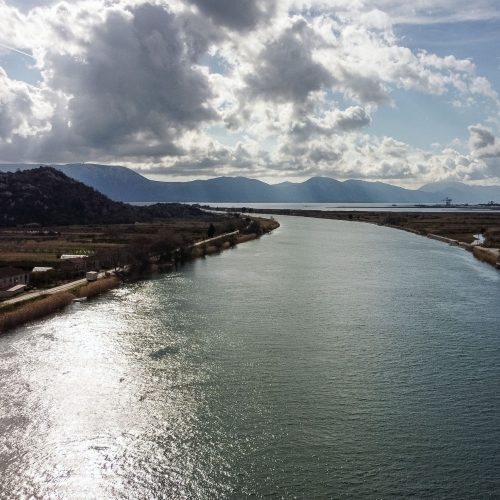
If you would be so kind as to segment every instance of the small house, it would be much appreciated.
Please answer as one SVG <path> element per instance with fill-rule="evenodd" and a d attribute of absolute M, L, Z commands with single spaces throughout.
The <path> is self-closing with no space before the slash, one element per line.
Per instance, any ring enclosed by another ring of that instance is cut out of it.
<path fill-rule="evenodd" d="M 65 273 L 72 276 L 76 276 L 85 273 L 87 269 L 87 258 L 82 258 L 76 257 L 78 258 L 69 258 L 61 260 L 59 267 L 60 270 Z"/>
<path fill-rule="evenodd" d="M 11 286 L 19 284 L 23 284 L 27 285 L 29 282 L 29 273 L 22 269 L 11 267 L 4 267 L 0 269 L 0 288 L 3 288 L 7 286 Z"/>
<path fill-rule="evenodd" d="M 29 282 L 29 273 L 21 269 L 10 267 L 0 268 L 0 298 L 10 297 L 24 291 Z"/>

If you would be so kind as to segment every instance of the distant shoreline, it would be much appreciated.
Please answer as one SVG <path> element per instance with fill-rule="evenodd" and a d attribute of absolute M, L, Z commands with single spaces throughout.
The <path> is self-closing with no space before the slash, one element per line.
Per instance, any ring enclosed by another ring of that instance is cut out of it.
<path fill-rule="evenodd" d="M 266 203 L 264 202 L 246 203 L 219 202 L 215 203 L 194 203 L 203 209 L 210 209 L 226 211 L 230 209 L 238 210 L 247 209 L 248 211 L 253 210 L 257 213 L 270 213 L 275 210 L 286 211 L 290 210 L 297 211 L 310 211 L 333 212 L 341 211 L 354 212 L 371 212 L 375 211 L 388 212 L 420 212 L 431 213 L 435 212 L 456 213 L 482 212 L 489 213 L 500 212 L 500 204 L 455 204 L 451 205 L 435 204 L 376 203 L 337 203 L 331 202 L 318 203 L 314 202 L 306 203 Z"/>
<path fill-rule="evenodd" d="M 472 253 L 478 259 L 500 269 L 500 211 L 490 210 L 486 211 L 446 212 L 427 212 L 411 211 L 407 212 L 366 210 L 361 211 L 349 210 L 338 210 L 334 211 L 318 210 L 258 208 L 232 207 L 209 207 L 215 211 L 233 212 L 240 210 L 244 213 L 294 216 L 338 220 L 349 222 L 363 222 L 405 231 L 449 244 L 453 246 L 458 246 Z M 486 246 L 474 244 L 476 234 L 485 234 Z"/>

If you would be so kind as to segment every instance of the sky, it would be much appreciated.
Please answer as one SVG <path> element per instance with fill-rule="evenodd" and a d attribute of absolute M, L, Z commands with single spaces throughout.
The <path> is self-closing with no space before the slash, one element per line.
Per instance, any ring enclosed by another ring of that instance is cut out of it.
<path fill-rule="evenodd" d="M 124 165 L 158 180 L 186 180 L 225 176 L 246 176 L 271 182 L 300 181 L 315 176 L 363 179 L 413 187 L 436 181 L 459 181 L 480 184 L 500 184 L 500 5 L 494 0 L 237 0 L 0 0 L 0 163 L 99 163 Z"/>

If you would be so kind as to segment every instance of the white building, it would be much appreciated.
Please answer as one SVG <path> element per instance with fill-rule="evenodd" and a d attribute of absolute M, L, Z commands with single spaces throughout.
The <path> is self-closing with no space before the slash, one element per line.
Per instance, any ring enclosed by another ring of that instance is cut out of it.
<path fill-rule="evenodd" d="M 29 282 L 29 273 L 21 269 L 10 267 L 0 268 L 0 298 L 10 297 L 24 291 Z"/>

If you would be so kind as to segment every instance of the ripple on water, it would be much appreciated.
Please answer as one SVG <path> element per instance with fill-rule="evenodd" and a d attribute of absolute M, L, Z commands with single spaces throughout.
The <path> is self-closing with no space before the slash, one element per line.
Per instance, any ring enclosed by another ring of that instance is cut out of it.
<path fill-rule="evenodd" d="M 498 273 L 464 251 L 398 231 L 362 224 L 282 217 L 278 232 L 219 255 L 189 264 L 181 272 L 121 287 L 101 297 L 0 338 L 0 497 L 103 498 L 214 498 L 271 497 L 330 498 L 390 497 L 481 498 L 500 496 L 500 364 L 500 283 Z"/>

